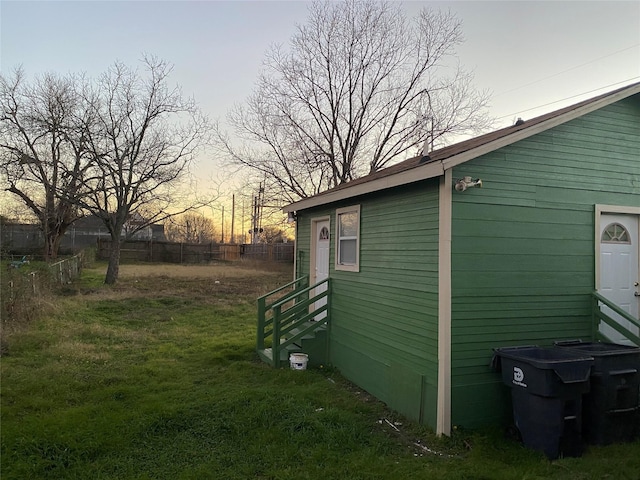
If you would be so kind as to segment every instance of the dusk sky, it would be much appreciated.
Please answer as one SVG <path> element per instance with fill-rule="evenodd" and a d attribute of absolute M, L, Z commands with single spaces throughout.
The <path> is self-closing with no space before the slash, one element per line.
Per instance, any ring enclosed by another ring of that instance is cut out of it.
<path fill-rule="evenodd" d="M 242 101 L 250 94 L 266 50 L 273 43 L 286 44 L 298 24 L 305 23 L 308 3 L 297 1 L 0 1 L 0 69 L 5 75 L 21 64 L 29 77 L 48 71 L 61 73 L 84 72 L 96 77 L 117 59 L 135 67 L 144 53 L 153 54 L 176 65 L 171 80 L 182 85 L 185 94 L 193 96 L 212 119 L 223 119 L 232 104 Z M 474 1 L 420 2 L 403 3 L 409 17 L 425 7 L 449 9 L 462 21 L 466 41 L 457 51 L 462 66 L 475 72 L 475 86 L 492 91 L 491 114 L 498 118 L 497 127 L 509 125 L 518 117 L 526 119 L 640 80 L 640 1 L 546 1 Z"/>

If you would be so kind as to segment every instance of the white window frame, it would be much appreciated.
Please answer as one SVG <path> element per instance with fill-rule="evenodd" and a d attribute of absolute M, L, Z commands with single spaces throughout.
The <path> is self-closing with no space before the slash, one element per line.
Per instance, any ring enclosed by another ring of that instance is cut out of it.
<path fill-rule="evenodd" d="M 360 205 L 356 205 L 347 207 L 336 209 L 335 236 L 335 270 L 344 271 L 359 272 L 360 237 Z M 353 237 L 340 237 L 340 215 L 345 214 L 346 213 L 356 213 L 357 217 L 356 232 L 355 238 L 356 242 L 356 255 L 355 264 L 340 264 L 340 250 L 341 240 L 353 240 Z"/>

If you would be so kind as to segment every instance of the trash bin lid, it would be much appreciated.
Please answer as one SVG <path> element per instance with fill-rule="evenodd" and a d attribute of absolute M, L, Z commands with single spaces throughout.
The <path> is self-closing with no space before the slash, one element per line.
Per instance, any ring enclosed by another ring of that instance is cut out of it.
<path fill-rule="evenodd" d="M 506 347 L 494 348 L 495 354 L 512 360 L 526 363 L 540 370 L 547 370 L 552 369 L 564 383 L 568 383 L 583 382 L 587 380 L 589 375 L 591 366 L 594 362 L 594 358 L 587 354 L 567 349 L 526 345 L 527 346 Z"/>
<path fill-rule="evenodd" d="M 538 368 L 553 368 L 554 364 L 572 362 L 593 362 L 592 355 L 566 349 L 562 349 L 547 347 L 541 347 L 530 345 L 525 346 L 503 347 L 493 349 L 496 353 L 502 356 L 513 359 L 524 360 Z"/>

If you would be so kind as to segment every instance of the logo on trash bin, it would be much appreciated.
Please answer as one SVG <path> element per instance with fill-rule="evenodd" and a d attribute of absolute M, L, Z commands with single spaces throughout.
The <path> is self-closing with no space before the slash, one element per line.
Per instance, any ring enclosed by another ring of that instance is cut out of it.
<path fill-rule="evenodd" d="M 515 384 L 526 388 L 527 387 L 526 383 L 523 382 L 524 378 L 524 373 L 522 369 L 518 367 L 514 366 L 513 375 L 513 383 Z"/>

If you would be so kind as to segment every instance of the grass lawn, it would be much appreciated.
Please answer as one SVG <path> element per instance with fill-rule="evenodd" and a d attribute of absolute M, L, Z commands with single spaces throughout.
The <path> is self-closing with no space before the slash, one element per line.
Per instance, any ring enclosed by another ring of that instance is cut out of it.
<path fill-rule="evenodd" d="M 1 479 L 492 479 L 640 479 L 640 443 L 589 448 L 582 457 L 550 461 L 504 437 L 501 429 L 476 431 L 457 430 L 451 438 L 436 438 L 429 429 L 403 419 L 329 369 L 300 371 L 274 370 L 258 361 L 254 351 L 257 297 L 291 279 L 290 268 L 151 266 L 122 265 L 120 282 L 114 287 L 103 286 L 104 264 L 85 271 L 79 284 L 68 287 L 51 305 L 46 316 L 18 329 L 5 329 L 5 350 L 1 367 Z"/>

